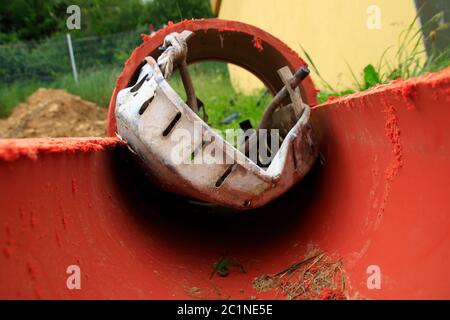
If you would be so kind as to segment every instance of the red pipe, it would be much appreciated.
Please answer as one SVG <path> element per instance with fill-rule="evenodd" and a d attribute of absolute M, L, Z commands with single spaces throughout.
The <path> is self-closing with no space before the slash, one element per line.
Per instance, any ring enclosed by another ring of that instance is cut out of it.
<path fill-rule="evenodd" d="M 150 187 L 130 157 L 128 149 L 113 139 L 0 140 L 0 245 L 0 298 L 138 298 L 142 299 L 207 298 L 215 299 L 284 298 L 275 291 L 260 293 L 253 288 L 253 279 L 263 274 L 273 274 L 303 259 L 312 246 L 324 251 L 333 260 L 342 259 L 346 285 L 345 292 L 351 298 L 417 299 L 450 298 L 449 252 L 450 248 L 450 183 L 450 132 L 447 127 L 450 116 L 450 68 L 438 73 L 377 87 L 368 91 L 333 100 L 313 109 L 313 113 L 321 140 L 322 159 L 300 184 L 276 201 L 261 209 L 242 215 L 228 215 L 192 204 L 177 196 L 160 192 Z M 235 257 L 247 272 L 232 271 L 227 277 L 212 276 L 212 267 L 222 256 Z M 81 289 L 68 290 L 66 269 L 71 265 L 79 265 L 81 273 Z M 378 265 L 381 272 L 381 289 L 368 289 L 367 267 Z"/>

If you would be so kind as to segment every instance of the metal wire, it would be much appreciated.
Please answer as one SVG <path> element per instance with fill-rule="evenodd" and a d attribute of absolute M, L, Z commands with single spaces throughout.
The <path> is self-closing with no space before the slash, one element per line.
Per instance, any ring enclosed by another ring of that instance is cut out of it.
<path fill-rule="evenodd" d="M 60 37 L 37 41 L 30 41 L 4 45 L 0 45 L 0 82 L 3 84 L 9 84 L 17 81 L 26 80 L 35 80 L 43 82 L 49 82 L 68 74 L 72 74 L 67 43 L 64 34 Z M 121 67 L 125 61 L 130 55 L 134 48 L 141 43 L 140 32 L 136 31 L 132 31 L 103 36 L 79 38 L 72 38 L 73 47 L 77 68 L 79 72 L 95 69 L 104 66 Z"/>

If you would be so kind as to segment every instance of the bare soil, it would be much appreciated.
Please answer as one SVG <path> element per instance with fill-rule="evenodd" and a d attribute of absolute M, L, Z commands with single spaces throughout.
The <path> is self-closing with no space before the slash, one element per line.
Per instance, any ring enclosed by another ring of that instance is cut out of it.
<path fill-rule="evenodd" d="M 63 90 L 49 89 L 40 88 L 29 97 L 27 102 L 19 104 L 14 110 L 10 117 L 4 120 L 0 120 L 0 138 L 22 138 L 45 137 L 96 137 L 105 136 L 106 128 L 107 109 L 99 107 L 94 103 L 84 100 Z"/>

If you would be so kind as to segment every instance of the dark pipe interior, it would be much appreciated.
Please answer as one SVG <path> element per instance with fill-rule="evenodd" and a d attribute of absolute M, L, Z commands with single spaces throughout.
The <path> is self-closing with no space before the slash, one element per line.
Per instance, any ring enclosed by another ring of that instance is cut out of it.
<path fill-rule="evenodd" d="M 241 211 L 209 204 L 202 204 L 182 196 L 160 190 L 151 183 L 151 177 L 135 156 L 125 148 L 118 148 L 111 160 L 111 172 L 117 172 L 113 177 L 115 185 L 121 190 L 121 201 L 135 217 L 141 226 L 153 235 L 165 238 L 169 243 L 177 239 L 186 242 L 201 244 L 224 243 L 228 245 L 237 244 L 248 248 L 275 245 L 280 238 L 288 236 L 297 228 L 298 224 L 305 223 L 310 218 L 307 214 L 309 205 L 317 200 L 320 177 L 322 171 L 320 163 L 316 163 L 306 177 L 297 185 L 280 197 L 267 205 L 253 210 Z"/>

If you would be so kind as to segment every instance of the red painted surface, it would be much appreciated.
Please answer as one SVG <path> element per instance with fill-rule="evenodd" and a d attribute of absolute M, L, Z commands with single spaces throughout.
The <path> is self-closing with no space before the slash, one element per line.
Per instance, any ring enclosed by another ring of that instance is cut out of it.
<path fill-rule="evenodd" d="M 318 247 L 337 259 L 341 258 L 347 278 L 346 293 L 352 297 L 369 298 L 450 298 L 450 201 L 450 131 L 447 123 L 450 118 L 450 68 L 439 73 L 377 87 L 366 92 L 336 99 L 315 108 L 313 112 L 321 142 L 322 164 L 318 163 L 301 183 L 278 200 L 259 210 L 231 215 L 191 204 L 174 195 L 163 193 L 149 186 L 133 162 L 127 148 L 113 140 L 91 140 L 55 139 L 49 144 L 44 140 L 1 140 L 0 145 L 0 284 L 0 298 L 228 298 L 281 298 L 276 292 L 258 293 L 252 288 L 252 279 L 262 274 L 275 273 L 304 258 L 309 244 Z M 244 266 L 246 273 L 233 272 L 227 277 L 211 276 L 212 266 L 221 256 L 234 257 Z M 382 273 L 382 290 L 369 290 L 366 285 L 368 265 L 379 265 Z M 68 290 L 66 268 L 73 263 L 81 267 L 81 290 Z M 340 292 L 325 290 L 322 297 L 332 298 Z"/>
<path fill-rule="evenodd" d="M 63 139 L 49 138 L 41 138 L 39 139 L 16 139 L 2 140 L 0 151 L 0 159 L 7 161 L 13 161 L 24 156 L 28 157 L 32 159 L 37 159 L 40 154 L 54 153 L 89 152 L 102 150 L 125 144 L 123 141 L 117 138 L 67 138 Z"/>
<path fill-rule="evenodd" d="M 307 64 L 285 44 L 268 33 L 258 28 L 241 22 L 218 19 L 201 19 L 199 20 L 186 20 L 175 24 L 171 23 L 166 27 L 151 35 L 143 35 L 144 42 L 134 50 L 130 57 L 126 62 L 123 70 L 118 79 L 109 105 L 108 124 L 107 134 L 114 137 L 116 130 L 115 117 L 114 113 L 117 93 L 128 86 L 130 81 L 143 60 L 146 56 L 150 55 L 156 58 L 160 53 L 157 48 L 162 45 L 165 36 L 173 32 L 181 32 L 185 30 L 193 31 L 195 36 L 189 43 L 187 62 L 191 63 L 204 60 L 220 60 L 236 64 L 248 70 L 263 81 L 269 89 L 276 92 L 284 85 L 275 71 L 284 66 L 288 66 L 294 71 Z M 312 81 L 309 76 L 302 83 L 301 88 L 303 97 L 309 105 L 317 105 L 316 92 Z"/>

